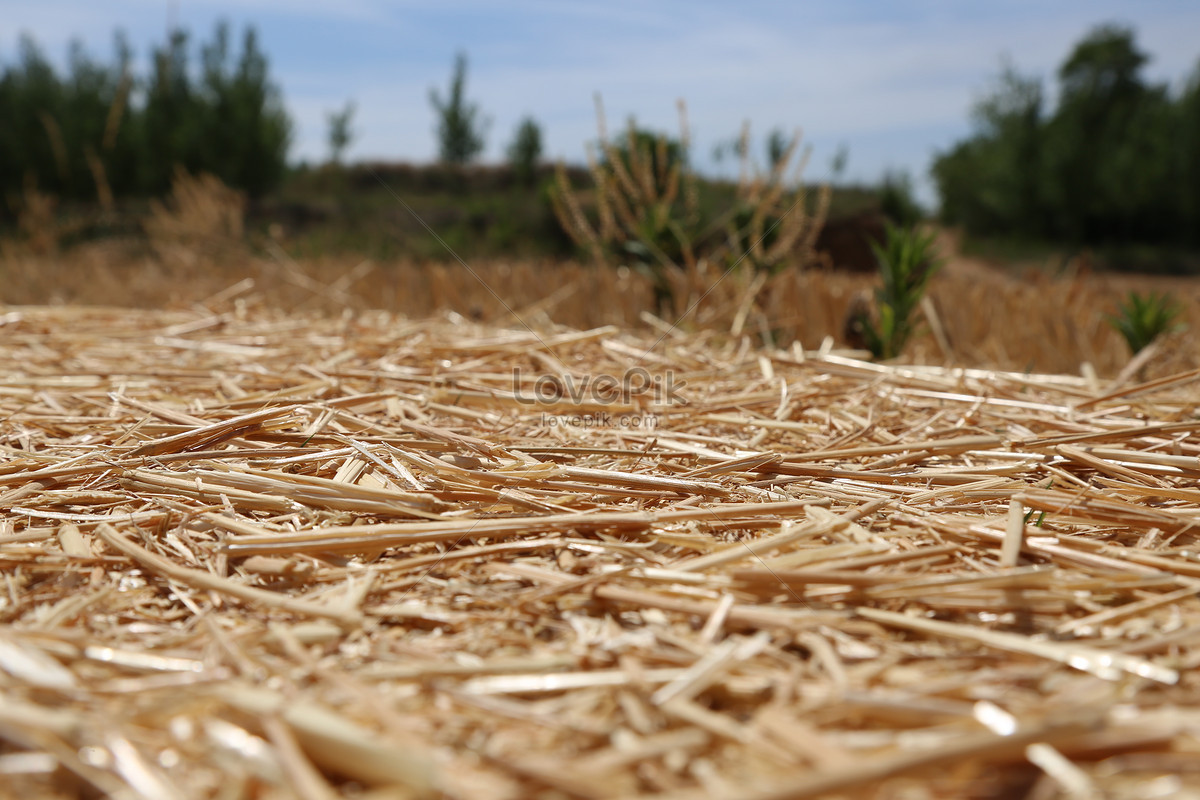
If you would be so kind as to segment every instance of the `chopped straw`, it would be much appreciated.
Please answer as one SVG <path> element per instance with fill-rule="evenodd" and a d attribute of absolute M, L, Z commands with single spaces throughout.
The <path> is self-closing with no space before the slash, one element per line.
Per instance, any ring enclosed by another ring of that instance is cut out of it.
<path fill-rule="evenodd" d="M 218 299 L 184 313 L 22 307 L 0 314 L 0 782 L 14 797 L 279 797 L 516 798 L 1097 797 L 1200 796 L 1200 489 L 1200 429 L 1194 369 L 1145 381 L 866 363 L 839 351 L 759 350 L 740 338 L 623 333 L 619 328 L 508 330 L 368 313 L 336 318 L 283 316 Z"/>

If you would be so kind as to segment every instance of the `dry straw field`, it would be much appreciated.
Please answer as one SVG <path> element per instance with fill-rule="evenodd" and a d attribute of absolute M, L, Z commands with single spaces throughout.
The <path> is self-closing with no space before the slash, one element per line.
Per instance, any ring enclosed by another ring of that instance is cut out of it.
<path fill-rule="evenodd" d="M 1132 366 L 1104 321 L 1122 283 L 1082 274 L 1027 283 L 960 261 L 934 281 L 925 334 L 905 364 L 873 364 L 836 342 L 845 307 L 868 279 L 819 271 L 725 278 L 678 329 L 653 314 L 652 290 L 638 275 L 569 265 L 487 264 L 473 269 L 520 317 L 457 266 L 292 263 L 282 247 L 253 257 L 219 218 L 196 234 L 163 207 L 153 251 L 131 258 L 121 246 L 5 251 L 0 361 L 0 795 L 27 798 L 583 798 L 1200 798 L 1200 447 L 1194 334 L 1181 333 Z M 678 275 L 680 296 L 700 299 L 716 275 Z M 1175 283 L 1195 330 L 1194 288 Z"/>
<path fill-rule="evenodd" d="M 637 335 L 614 328 L 507 330 L 365 312 L 332 317 L 271 312 L 221 298 L 182 312 L 16 307 L 0 316 L 4 463 L 0 470 L 0 615 L 0 770 L 13 796 L 226 797 L 675 798 L 1196 796 L 1200 576 L 1194 371 L 1146 382 L 869 363 L 832 352 L 760 349 L 726 335 Z M 635 375 L 625 387 L 600 377 Z"/>

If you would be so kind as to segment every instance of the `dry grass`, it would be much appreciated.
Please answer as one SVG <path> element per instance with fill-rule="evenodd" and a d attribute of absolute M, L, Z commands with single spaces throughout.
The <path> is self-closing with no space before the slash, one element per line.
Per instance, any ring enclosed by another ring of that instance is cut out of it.
<path fill-rule="evenodd" d="M 173 312 L 31 307 L 0 310 L 0 785 L 17 797 L 268 798 L 734 798 L 1193 797 L 1200 791 L 1200 675 L 1198 370 L 1151 382 L 870 364 L 835 353 L 761 349 L 728 334 L 667 335 L 662 341 L 608 327 L 579 332 L 535 320 L 533 330 L 407 319 L 376 311 L 331 316 L 266 310 L 249 290 Z M 675 381 L 679 395 L 602 391 L 574 394 L 572 387 L 637 366 Z M 538 387 L 560 390 L 551 405 L 524 401 Z"/>
<path fill-rule="evenodd" d="M 473 263 L 383 263 L 332 256 L 295 262 L 280 241 L 268 240 L 251 250 L 243 230 L 244 199 L 212 177 L 179 174 L 167 202 L 154 204 L 144 224 L 146 241 L 111 240 L 60 250 L 52 199 L 32 191 L 26 198 L 21 241 L 0 241 L 0 300 L 12 305 L 62 304 L 181 309 L 232 293 L 247 295 L 243 302 L 298 311 L 332 313 L 379 309 L 421 319 L 434 311 L 450 311 L 466 318 L 509 326 L 558 323 L 581 329 L 608 325 L 665 330 L 662 312 L 684 332 L 720 332 L 770 346 L 787 347 L 796 342 L 809 349 L 840 343 L 851 303 L 874 285 L 873 277 L 791 266 L 773 273 L 726 269 L 705 260 L 664 272 L 673 307 L 659 310 L 654 280 L 638 270 L 535 261 Z M 1105 320 L 1130 290 L 1163 292 L 1179 300 L 1187 328 L 1148 354 L 1142 377 L 1200 366 L 1200 280 L 1082 273 L 1055 278 L 1035 269 L 1023 277 L 956 256 L 952 237 L 942 236 L 940 245 L 952 258 L 931 285 L 924 336 L 911 343 L 907 361 L 1071 374 L 1090 369 L 1102 376 L 1116 376 L 1129 362 L 1127 348 Z M 775 198 L 754 207 L 773 209 L 782 172 L 759 177 L 750 172 L 744 185 Z"/>
<path fill-rule="evenodd" d="M 626 269 L 600 269 L 574 263 L 482 262 L 467 269 L 456 263 L 376 263 L 333 256 L 296 263 L 277 245 L 265 256 L 254 256 L 243 247 L 230 253 L 219 239 L 201 247 L 178 249 L 164 242 L 154 254 L 133 243 L 109 242 L 75 248 L 62 255 L 48 255 L 10 246 L 0 249 L 3 299 L 10 304 L 77 304 L 149 308 L 186 308 L 249 279 L 255 301 L 278 308 L 329 313 L 376 308 L 420 318 L 435 310 L 451 310 L 465 317 L 507 325 L 548 320 L 584 329 L 609 324 L 639 328 L 655 310 L 654 286 L 645 275 Z M 1165 292 L 1179 300 L 1188 330 L 1173 337 L 1156 358 L 1154 369 L 1176 371 L 1200 364 L 1200 283 L 1194 279 L 1106 275 L 1052 278 L 1040 272 L 1022 276 L 978 268 L 956 269 L 953 263 L 931 283 L 932 310 L 944 336 L 940 343 L 929 323 L 909 348 L 908 361 L 1078 374 L 1086 361 L 1101 375 L 1115 376 L 1129 361 L 1128 350 L 1105 320 L 1129 290 Z M 680 325 L 684 331 L 716 330 L 786 347 L 795 341 L 814 349 L 829 335 L 839 344 L 851 300 L 874 285 L 871 277 L 833 272 L 788 270 L 769 276 L 741 271 L 722 277 L 718 268 L 702 265 L 695 270 L 673 276 L 676 318 L 687 312 Z M 219 258 L 203 256 L 206 251 L 223 253 Z"/>

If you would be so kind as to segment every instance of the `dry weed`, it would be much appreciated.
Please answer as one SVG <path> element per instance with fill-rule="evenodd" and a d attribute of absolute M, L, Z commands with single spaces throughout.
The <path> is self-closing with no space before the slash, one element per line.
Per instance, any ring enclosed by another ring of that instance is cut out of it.
<path fill-rule="evenodd" d="M 153 248 L 164 261 L 194 266 L 202 262 L 244 254 L 244 225 L 245 199 L 243 194 L 228 187 L 215 176 L 204 174 L 194 176 L 179 168 L 174 176 L 170 197 L 164 202 L 152 201 L 150 212 L 143 225 Z"/>
<path fill-rule="evenodd" d="M 22 244 L 32 253 L 38 255 L 49 255 L 57 252 L 61 233 L 60 227 L 56 216 L 57 200 L 53 195 L 40 191 L 34 182 L 27 180 L 17 213 L 18 225 Z"/>
<path fill-rule="evenodd" d="M 567 234 L 599 264 L 619 263 L 639 265 L 653 276 L 659 296 L 670 298 L 677 314 L 682 313 L 680 287 L 696 283 L 707 262 L 728 270 L 745 263 L 764 270 L 787 264 L 806 266 L 821 261 L 814 246 L 826 217 L 832 191 L 823 186 L 815 209 L 810 213 L 800 176 L 807 162 L 807 152 L 797 157 L 801 137 L 797 131 L 775 164 L 764 170 L 751 162 L 747 144 L 748 126 L 743 129 L 740 176 L 731 205 L 716 212 L 706 212 L 700 207 L 696 175 L 686 164 L 690 138 L 685 104 L 680 100 L 680 138 L 676 143 L 660 136 L 650 142 L 631 118 L 622 143 L 608 138 L 603 108 L 597 98 L 597 120 L 601 154 L 589 150 L 589 169 L 595 188 L 585 193 L 574 190 L 561 163 L 551 197 L 556 215 Z"/>

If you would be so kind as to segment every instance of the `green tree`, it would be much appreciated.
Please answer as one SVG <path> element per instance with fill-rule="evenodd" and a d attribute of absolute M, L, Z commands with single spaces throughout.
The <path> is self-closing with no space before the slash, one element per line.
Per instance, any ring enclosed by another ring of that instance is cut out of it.
<path fill-rule="evenodd" d="M 116 60 L 110 67 L 93 60 L 78 42 L 70 43 L 67 74 L 60 79 L 31 38 L 21 38 L 19 63 L 5 68 L 0 80 L 0 140 L 0 195 L 11 199 L 30 183 L 56 195 L 83 200 L 109 199 L 111 192 L 124 192 L 136 189 L 136 144 L 131 126 L 123 125 L 132 83 L 129 69 L 130 51 L 122 35 L 116 35 Z"/>
<path fill-rule="evenodd" d="M 774 168 L 780 161 L 786 152 L 791 140 L 784 130 L 780 128 L 775 128 L 768 134 L 766 148 L 769 167 Z"/>
<path fill-rule="evenodd" d="M 259 47 L 254 28 L 244 30 L 240 55 L 233 57 L 228 23 L 219 22 L 210 41 L 201 47 L 201 76 L 197 83 L 189 75 L 187 34 L 179 30 L 171 35 L 167 48 L 155 52 L 153 73 L 146 90 L 146 102 L 142 115 L 142 142 L 147 155 L 142 189 L 155 195 L 167 189 L 177 166 L 189 172 L 211 172 L 227 184 L 257 197 L 274 187 L 283 176 L 292 126 L 276 86 L 270 80 L 267 60 Z"/>
<path fill-rule="evenodd" d="M 915 225 L 926 215 L 916 199 L 911 177 L 907 171 L 897 171 L 888 169 L 885 173 L 878 190 L 880 210 L 890 221 L 903 228 L 910 228 Z"/>
<path fill-rule="evenodd" d="M 1148 57 L 1137 48 L 1132 30 L 1107 24 L 1094 29 L 1077 45 L 1059 69 L 1060 105 L 1047 131 L 1048 164 L 1058 234 L 1077 241 L 1094 242 L 1106 240 L 1137 238 L 1148 217 L 1156 190 L 1165 187 L 1160 138 L 1166 124 L 1165 87 L 1147 87 L 1140 73 Z"/>
<path fill-rule="evenodd" d="M 328 139 L 330 150 L 330 161 L 335 164 L 340 164 L 344 153 L 356 134 L 351 125 L 356 108 L 353 101 L 348 101 L 341 111 L 326 113 L 328 128 Z"/>
<path fill-rule="evenodd" d="M 1052 114 L 1047 115 L 1041 82 L 1006 67 L 997 87 L 973 108 L 973 135 L 936 157 L 933 172 L 942 200 L 942 220 L 965 226 L 969 233 L 1054 238 L 1079 244 L 1196 241 L 1196 210 L 1200 203 L 1200 149 L 1195 146 L 1200 129 L 1200 76 L 1175 100 L 1165 86 L 1146 83 L 1142 71 L 1147 59 L 1129 28 L 1105 24 L 1092 30 L 1072 49 L 1058 71 L 1058 103 Z"/>
<path fill-rule="evenodd" d="M 188 36 L 184 31 L 173 31 L 165 45 L 153 51 L 150 74 L 140 80 L 133 74 L 131 49 L 121 33 L 115 36 L 115 58 L 107 64 L 94 60 L 77 43 L 70 46 L 67 72 L 61 78 L 29 37 L 22 38 L 17 63 L 5 66 L 0 76 L 0 195 L 0 211 L 12 208 L 15 198 L 30 184 L 60 197 L 107 202 L 112 195 L 155 194 L 168 190 L 177 165 L 191 172 L 210 171 L 232 186 L 257 195 L 272 188 L 283 175 L 291 126 L 278 92 L 268 78 L 267 65 L 252 29 L 246 31 L 240 56 L 236 61 L 230 51 L 228 25 L 220 24 L 211 42 L 201 48 L 201 70 L 198 76 L 190 72 Z"/>
<path fill-rule="evenodd" d="M 109 69 L 109 81 L 104 86 L 103 104 L 105 108 L 103 119 L 103 135 L 93 145 L 98 148 L 100 161 L 103 165 L 109 186 L 114 195 L 129 195 L 139 192 L 139 163 L 143 156 L 139 139 L 140 109 L 134 104 L 134 93 L 138 84 L 132 65 L 133 61 L 132 50 L 124 34 L 119 31 L 114 35 L 115 61 Z"/>
<path fill-rule="evenodd" d="M 849 148 L 847 143 L 843 142 L 838 147 L 830 161 L 830 169 L 831 181 L 835 183 L 841 179 L 845 172 L 849 161 Z"/>
<path fill-rule="evenodd" d="M 205 50 L 205 78 L 203 106 L 200 112 L 205 141 L 218 141 L 221 145 L 204 153 L 203 168 L 221 178 L 228 185 L 245 190 L 252 196 L 259 196 L 276 186 L 284 174 L 292 124 L 283 106 L 279 89 L 270 81 L 268 62 L 258 45 L 257 33 L 251 26 L 244 31 L 241 52 L 235 64 L 228 58 L 228 25 L 222 22 L 218 24 L 214 40 Z"/>
<path fill-rule="evenodd" d="M 943 219 L 953 224 L 963 224 L 974 233 L 997 233 L 1016 227 L 1028 233 L 1036 233 L 1043 220 L 1042 184 L 1043 90 L 1039 80 L 1021 75 L 1010 65 L 1006 64 L 992 92 L 974 105 L 971 115 L 975 135 L 935 160 L 933 174 L 943 201 Z"/>
<path fill-rule="evenodd" d="M 187 32 L 177 30 L 172 32 L 165 47 L 154 50 L 152 58 L 153 70 L 145 89 L 145 103 L 141 115 L 140 138 L 144 157 L 140 165 L 140 187 L 150 194 L 161 194 L 169 188 L 174 169 L 177 165 L 189 171 L 196 171 L 202 166 L 201 151 L 202 135 L 199 100 L 188 74 Z"/>
<path fill-rule="evenodd" d="M 23 36 L 19 39 L 17 63 L 6 69 L 0 83 L 0 115 L 5 121 L 0 127 L 0 179 L 10 202 L 14 202 L 26 181 L 36 182 L 44 190 L 59 192 L 64 188 L 66 169 L 60 136 L 56 142 L 54 133 L 63 108 L 63 87 L 52 67 L 31 37 Z"/>
<path fill-rule="evenodd" d="M 429 92 L 430 101 L 438 117 L 437 132 L 440 160 L 449 164 L 465 165 L 474 160 L 484 149 L 484 132 L 488 123 L 481 115 L 477 105 L 466 100 L 465 93 L 467 62 L 465 54 L 461 53 L 456 56 L 448 94 L 444 99 L 434 87 Z"/>
<path fill-rule="evenodd" d="M 1178 178 L 1176 182 L 1174 195 L 1182 229 L 1187 232 L 1185 239 L 1192 244 L 1200 244 L 1200 146 L 1196 146 L 1200 139 L 1200 63 L 1198 63 L 1177 106 L 1177 125 L 1173 142 L 1173 159 Z"/>
<path fill-rule="evenodd" d="M 508 148 L 508 158 L 518 180 L 523 183 L 528 184 L 532 182 L 536 169 L 542 153 L 542 136 L 540 127 L 533 118 L 527 116 L 518 125 L 513 139 Z"/>

